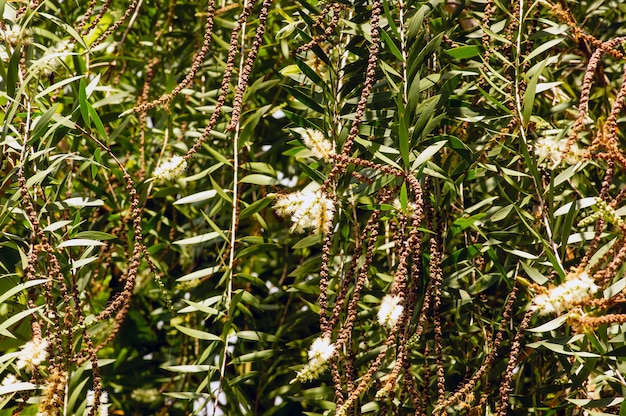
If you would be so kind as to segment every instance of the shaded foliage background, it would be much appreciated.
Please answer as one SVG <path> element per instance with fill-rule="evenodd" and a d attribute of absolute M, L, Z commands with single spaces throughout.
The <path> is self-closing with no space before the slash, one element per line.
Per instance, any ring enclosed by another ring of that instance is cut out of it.
<path fill-rule="evenodd" d="M 2 121 L 0 294 L 1 414 L 90 414 L 87 391 L 108 392 L 109 411 L 121 414 L 507 414 L 616 414 L 623 410 L 623 287 L 624 227 L 621 206 L 624 179 L 621 124 L 624 6 L 618 2 L 523 2 L 363 1 L 330 3 L 279 1 L 231 3 L 135 0 L 130 4 L 113 0 L 101 3 L 43 1 L 30 3 L 0 2 L 3 19 L 0 58 Z M 336 201 L 332 232 L 325 236 L 290 233 L 290 222 L 269 209 L 277 196 L 310 186 L 315 181 Z M 557 317 L 534 314 L 531 300 L 561 282 L 580 265 L 601 289 Z M 339 345 L 328 371 L 311 383 L 291 382 L 307 358 L 307 348 L 322 332 Z M 19 368 L 20 348 L 38 335 L 48 340 L 49 361 L 33 372 Z M 398 326 L 384 329 L 375 319 L 382 297 L 402 293 L 405 313 Z M 304 128 L 321 130 L 338 153 L 326 162 L 309 152 L 300 137 Z M 184 177 L 165 182 L 153 178 L 156 166 L 180 154 L 188 165 Z"/>

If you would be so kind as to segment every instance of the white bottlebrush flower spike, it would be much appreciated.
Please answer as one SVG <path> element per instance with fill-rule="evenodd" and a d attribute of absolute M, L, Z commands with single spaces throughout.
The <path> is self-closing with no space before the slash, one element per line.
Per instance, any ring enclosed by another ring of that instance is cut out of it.
<path fill-rule="evenodd" d="M 399 319 L 403 311 L 403 307 L 400 303 L 402 302 L 402 297 L 395 295 L 386 295 L 382 300 L 377 316 L 378 321 L 380 325 L 391 329 L 395 326 Z"/>
<path fill-rule="evenodd" d="M 31 372 L 47 360 L 48 354 L 47 349 L 48 343 L 44 338 L 27 342 L 22 348 L 18 355 L 17 369 L 25 368 L 27 372 Z"/>
<path fill-rule="evenodd" d="M 402 204 L 399 198 L 396 198 L 392 204 L 395 210 L 399 213 L 409 218 L 414 218 L 416 215 L 418 209 L 418 205 L 414 202 L 408 201 L 405 209 L 402 208 Z"/>
<path fill-rule="evenodd" d="M 293 223 L 291 230 L 293 232 L 302 233 L 305 229 L 312 228 L 315 233 L 329 232 L 332 225 L 333 209 L 333 201 L 329 198 L 320 190 L 316 191 L 302 190 L 286 195 L 279 195 L 274 207 L 277 214 L 284 217 L 290 216 Z"/>
<path fill-rule="evenodd" d="M 309 361 L 301 370 L 297 372 L 295 379 L 293 381 L 307 382 L 318 378 L 326 369 L 328 364 L 328 361 L 332 356 L 336 347 L 331 342 L 330 338 L 326 337 L 320 337 L 313 342 L 308 352 Z"/>
<path fill-rule="evenodd" d="M 46 76 L 48 76 L 55 72 L 60 65 L 61 61 L 71 55 L 74 47 L 74 44 L 66 40 L 64 40 L 49 49 L 45 53 L 36 63 L 37 66 L 41 72 Z"/>
<path fill-rule="evenodd" d="M 554 313 L 559 314 L 570 309 L 591 295 L 595 294 L 599 288 L 594 282 L 587 272 L 583 271 L 581 272 L 575 272 L 568 274 L 564 283 L 549 290 L 547 294 L 541 294 L 535 297 L 533 301 L 533 308 L 538 311 L 540 315 L 546 315 Z"/>
<path fill-rule="evenodd" d="M 331 155 L 335 153 L 331 142 L 325 138 L 322 132 L 312 129 L 308 128 L 301 134 L 301 138 L 304 143 L 311 151 L 315 157 L 328 161 Z"/>
<path fill-rule="evenodd" d="M 308 355 L 310 360 L 318 359 L 326 361 L 331 357 L 334 351 L 334 344 L 330 343 L 330 338 L 326 337 L 318 337 L 312 344 L 309 350 Z"/>
<path fill-rule="evenodd" d="M 583 153 L 576 143 L 572 144 L 567 152 L 565 150 L 567 143 L 566 139 L 558 141 L 556 139 L 549 137 L 540 137 L 535 144 L 535 154 L 542 160 L 552 169 L 559 165 L 563 161 L 570 165 L 573 165 L 579 162 L 582 158 Z"/>
<path fill-rule="evenodd" d="M 159 164 L 155 169 L 153 173 L 153 177 L 156 181 L 160 182 L 171 181 L 176 179 L 181 176 L 187 168 L 187 163 L 182 156 L 177 155 L 166 161 Z"/>

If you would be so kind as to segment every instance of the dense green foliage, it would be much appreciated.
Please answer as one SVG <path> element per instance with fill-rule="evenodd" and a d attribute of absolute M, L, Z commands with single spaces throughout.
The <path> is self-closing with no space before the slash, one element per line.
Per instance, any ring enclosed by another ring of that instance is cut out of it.
<path fill-rule="evenodd" d="M 626 155 L 621 113 L 626 94 L 623 37 L 626 7 L 619 2 L 381 1 L 329 2 L 282 0 L 234 3 L 147 0 L 94 2 L 38 1 L 0 3 L 0 104 L 2 108 L 0 209 L 0 415 L 196 414 L 259 415 L 334 414 L 622 414 L 626 412 L 624 287 Z"/>

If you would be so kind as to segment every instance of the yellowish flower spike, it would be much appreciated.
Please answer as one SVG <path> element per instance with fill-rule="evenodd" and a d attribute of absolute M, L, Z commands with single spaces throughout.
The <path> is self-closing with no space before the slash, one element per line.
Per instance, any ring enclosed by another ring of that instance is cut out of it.
<path fill-rule="evenodd" d="M 335 350 L 335 346 L 328 337 L 320 337 L 313 342 L 308 352 L 309 361 L 301 370 L 297 372 L 295 379 L 292 382 L 296 381 L 305 382 L 317 379 L 326 369 L 328 365 L 328 361 L 332 356 Z"/>
<path fill-rule="evenodd" d="M 325 138 L 322 132 L 312 129 L 308 128 L 303 131 L 301 138 L 304 143 L 311 151 L 314 155 L 316 157 L 323 160 L 328 161 L 333 154 L 334 156 L 335 152 L 331 142 Z"/>
<path fill-rule="evenodd" d="M 535 154 L 548 165 L 552 169 L 556 168 L 563 160 L 570 165 L 574 165 L 583 159 L 583 152 L 576 143 L 572 144 L 566 152 L 567 140 L 561 140 L 559 141 L 550 137 L 540 137 L 535 144 Z"/>
<path fill-rule="evenodd" d="M 171 181 L 176 179 L 183 175 L 187 168 L 187 162 L 180 156 L 176 155 L 169 159 L 168 161 L 160 163 L 156 168 L 153 173 L 153 177 L 155 181 L 160 182 Z"/>
<path fill-rule="evenodd" d="M 277 214 L 283 217 L 291 217 L 293 224 L 291 228 L 291 232 L 301 233 L 309 228 L 313 229 L 315 233 L 329 232 L 332 226 L 332 222 L 334 207 L 333 201 L 329 198 L 320 190 L 314 191 L 304 190 L 285 195 L 279 196 L 274 206 Z"/>
<path fill-rule="evenodd" d="M 537 295 L 533 301 L 533 307 L 540 315 L 559 314 L 570 309 L 588 297 L 596 293 L 599 288 L 585 270 L 580 272 L 573 272 L 567 275 L 565 282 L 558 286 L 552 288 L 546 293 Z"/>
<path fill-rule="evenodd" d="M 47 348 L 49 343 L 44 339 L 28 341 L 22 348 L 18 355 L 17 369 L 22 369 L 23 367 L 26 371 L 31 372 L 45 362 L 48 356 Z"/>

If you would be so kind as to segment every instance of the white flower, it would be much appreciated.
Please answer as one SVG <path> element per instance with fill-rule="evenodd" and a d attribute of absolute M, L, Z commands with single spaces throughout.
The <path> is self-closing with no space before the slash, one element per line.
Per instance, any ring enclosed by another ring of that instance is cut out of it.
<path fill-rule="evenodd" d="M 7 387 L 5 386 L 10 386 L 18 383 L 18 380 L 14 374 L 8 374 L 2 381 L 1 385 Z"/>
<path fill-rule="evenodd" d="M 573 165 L 579 162 L 583 156 L 583 152 L 576 143 L 573 143 L 566 153 L 567 140 L 562 140 L 558 141 L 554 138 L 550 137 L 540 137 L 535 144 L 535 153 L 540 159 L 549 164 L 549 168 L 553 169 L 560 164 L 564 160 L 568 165 Z"/>
<path fill-rule="evenodd" d="M 320 337 L 313 342 L 308 352 L 309 361 L 301 370 L 297 372 L 295 379 L 293 381 L 307 382 L 316 379 L 326 370 L 328 361 L 332 356 L 335 349 L 335 345 L 331 343 L 330 338 L 326 337 Z"/>
<path fill-rule="evenodd" d="M 308 354 L 310 360 L 318 359 L 324 361 L 328 361 L 332 355 L 334 351 L 335 346 L 330 342 L 330 338 L 326 337 L 319 337 L 314 341 L 310 347 Z"/>
<path fill-rule="evenodd" d="M 561 152 L 558 145 L 558 142 L 550 138 L 546 137 L 540 137 L 535 144 L 535 152 L 539 159 L 552 162 L 552 168 L 556 167 L 561 162 L 562 158 Z"/>
<path fill-rule="evenodd" d="M 571 165 L 575 165 L 583 159 L 584 155 L 584 151 L 580 149 L 578 145 L 574 142 L 569 148 L 568 152 L 565 152 L 565 147 L 563 144 L 562 149 L 564 160 L 567 164 Z"/>
<path fill-rule="evenodd" d="M 22 39 L 26 40 L 29 33 L 27 30 L 22 31 L 22 29 L 18 24 L 5 23 L 5 30 L 0 30 L 0 37 L 4 39 L 9 44 L 14 46 L 18 44 Z"/>
<path fill-rule="evenodd" d="M 414 202 L 410 201 L 408 201 L 405 209 L 402 209 L 402 205 L 400 199 L 396 198 L 393 202 L 392 204 L 395 210 L 400 213 L 410 218 L 415 218 L 418 209 L 418 205 Z"/>
<path fill-rule="evenodd" d="M 153 177 L 156 181 L 160 182 L 171 181 L 181 176 L 187 168 L 187 163 L 182 156 L 176 155 L 167 161 L 159 164 L 155 169 L 153 173 Z"/>
<path fill-rule="evenodd" d="M 160 396 L 159 390 L 154 388 L 149 389 L 136 389 L 131 392 L 131 398 L 136 401 L 143 403 L 153 403 L 159 400 Z"/>
<path fill-rule="evenodd" d="M 67 40 L 63 40 L 53 47 L 49 48 L 41 58 L 36 63 L 37 66 L 44 75 L 48 76 L 55 72 L 59 66 L 61 61 L 70 55 L 75 45 Z"/>
<path fill-rule="evenodd" d="M 333 201 L 329 198 L 320 190 L 314 192 L 305 190 L 296 192 L 286 195 L 280 195 L 274 206 L 277 214 L 284 217 L 291 216 L 292 223 L 291 232 L 303 233 L 306 228 L 312 228 L 315 233 L 329 232 L 332 225 L 333 209 Z"/>
<path fill-rule="evenodd" d="M 96 416 L 108 416 L 108 394 L 106 391 L 102 391 L 100 397 L 100 404 L 97 411 L 95 413 Z M 94 391 L 88 390 L 86 399 L 87 403 L 87 407 L 86 407 L 84 415 L 87 416 L 91 411 L 94 405 L 94 395 L 95 397 Z"/>
<path fill-rule="evenodd" d="M 325 138 L 322 132 L 312 129 L 308 128 L 301 134 L 301 138 L 306 146 L 307 146 L 316 157 L 328 161 L 332 155 L 336 154 L 335 153 L 331 142 Z"/>
<path fill-rule="evenodd" d="M 48 342 L 44 339 L 38 339 L 27 342 L 22 348 L 18 355 L 17 369 L 25 368 L 27 372 L 31 372 L 47 359 L 48 354 L 47 350 L 48 346 Z"/>
<path fill-rule="evenodd" d="M 586 271 L 575 271 L 568 274 L 564 283 L 549 290 L 547 294 L 540 294 L 533 299 L 533 308 L 538 311 L 540 315 L 546 315 L 554 313 L 559 314 L 570 309 L 591 295 L 595 294 L 600 289 Z"/>
<path fill-rule="evenodd" d="M 400 304 L 402 300 L 401 296 L 393 295 L 386 295 L 382 300 L 377 316 L 379 324 L 383 326 L 387 327 L 391 329 L 394 328 L 400 317 L 403 311 L 403 306 Z"/>
<path fill-rule="evenodd" d="M 542 315 L 550 314 L 556 311 L 554 306 L 550 298 L 547 294 L 538 294 L 533 300 L 535 310 L 540 310 Z"/>

